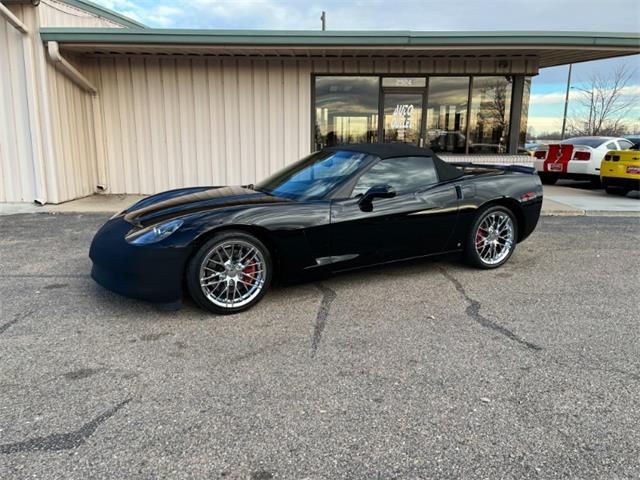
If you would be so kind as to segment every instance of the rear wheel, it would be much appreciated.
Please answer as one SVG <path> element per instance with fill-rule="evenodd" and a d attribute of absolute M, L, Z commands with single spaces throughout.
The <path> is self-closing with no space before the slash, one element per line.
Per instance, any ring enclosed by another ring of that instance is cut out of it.
<path fill-rule="evenodd" d="M 622 187 L 606 186 L 605 185 L 605 190 L 607 194 L 609 194 L 625 196 L 629 193 L 630 190 Z"/>
<path fill-rule="evenodd" d="M 538 174 L 540 178 L 542 183 L 546 185 L 552 185 L 556 183 L 558 179 L 557 176 L 542 172 L 539 172 Z"/>
<path fill-rule="evenodd" d="M 219 314 L 233 314 L 247 309 L 259 302 L 266 292 L 270 284 L 272 276 L 272 260 L 269 251 L 261 241 L 249 234 L 239 231 L 227 231 L 221 233 L 203 245 L 190 260 L 187 269 L 187 285 L 192 298 L 200 307 Z"/>
<path fill-rule="evenodd" d="M 599 177 L 593 177 L 590 181 L 591 185 L 596 188 L 600 188 L 602 186 L 601 181 Z"/>
<path fill-rule="evenodd" d="M 501 206 L 491 206 L 478 213 L 467 236 L 465 252 L 468 263 L 476 267 L 486 269 L 496 268 L 504 264 L 510 257 L 515 249 L 517 236 L 517 223 L 513 214 L 508 208 Z"/>

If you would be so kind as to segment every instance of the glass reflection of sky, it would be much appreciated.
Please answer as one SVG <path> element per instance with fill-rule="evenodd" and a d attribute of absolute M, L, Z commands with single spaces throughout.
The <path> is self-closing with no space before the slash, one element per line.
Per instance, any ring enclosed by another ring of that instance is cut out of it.
<path fill-rule="evenodd" d="M 328 146 L 349 143 L 367 142 L 376 134 L 378 119 L 378 99 L 379 77 L 349 76 L 330 77 L 319 76 L 315 80 L 316 136 L 316 143 L 323 146 Z"/>
<path fill-rule="evenodd" d="M 373 157 L 363 153 L 355 152 L 339 151 L 337 152 L 318 152 L 278 172 L 256 186 L 258 190 L 272 195 L 299 200 L 305 199 L 318 199 L 323 197 L 359 169 Z"/>
<path fill-rule="evenodd" d="M 352 197 L 363 194 L 370 188 L 377 185 L 388 185 L 394 188 L 398 194 L 416 191 L 422 188 L 433 184 L 437 182 L 437 176 L 432 159 L 425 157 L 406 157 L 381 160 L 376 164 L 358 180 L 357 184 L 353 190 Z"/>
<path fill-rule="evenodd" d="M 430 76 L 428 80 L 426 123 L 421 132 L 412 128 L 405 131 L 391 128 L 391 119 L 397 102 L 392 105 L 387 102 L 386 98 L 397 93 L 386 93 L 383 126 L 385 133 L 384 141 L 409 141 L 416 142 L 419 137 L 426 134 L 426 141 L 434 150 L 464 153 L 468 142 L 469 153 L 501 153 L 505 151 L 508 135 L 509 116 L 512 90 L 510 81 L 503 76 L 473 76 L 471 99 L 471 105 L 468 105 L 470 76 L 450 77 Z M 377 141 L 378 122 L 379 76 L 355 76 L 319 76 L 315 77 L 316 147 L 353 143 Z M 410 123 L 419 128 L 421 109 L 416 105 Z M 526 121 L 528 95 L 524 96 L 523 115 Z M 467 123 L 469 127 L 469 137 L 467 140 Z"/>

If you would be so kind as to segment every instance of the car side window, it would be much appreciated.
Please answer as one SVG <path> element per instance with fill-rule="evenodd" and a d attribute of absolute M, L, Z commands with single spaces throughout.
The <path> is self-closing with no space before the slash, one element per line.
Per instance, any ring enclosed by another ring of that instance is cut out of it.
<path fill-rule="evenodd" d="M 353 197 L 364 194 L 371 187 L 377 185 L 388 185 L 394 188 L 398 194 L 406 193 L 419 190 L 423 188 L 438 182 L 438 178 L 432 158 L 428 157 L 402 157 L 381 160 L 374 165 L 358 179 L 351 196 Z"/>
<path fill-rule="evenodd" d="M 611 142 L 607 144 L 606 147 L 609 150 L 618 150 L 618 148 L 615 142 Z"/>
<path fill-rule="evenodd" d="M 621 150 L 626 150 L 630 148 L 633 144 L 632 142 L 625 140 L 620 140 L 618 141 Z"/>

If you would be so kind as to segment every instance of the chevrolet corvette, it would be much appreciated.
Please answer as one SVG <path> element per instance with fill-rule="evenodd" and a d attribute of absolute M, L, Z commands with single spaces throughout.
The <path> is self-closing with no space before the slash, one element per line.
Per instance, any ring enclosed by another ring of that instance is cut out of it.
<path fill-rule="evenodd" d="M 149 196 L 111 218 L 96 234 L 91 245 L 92 277 L 101 285 L 120 294 L 153 302 L 180 306 L 185 289 L 200 307 L 221 315 L 244 311 L 259 302 L 276 278 L 282 283 L 378 264 L 461 251 L 470 265 L 485 269 L 500 267 L 511 257 L 517 244 L 527 238 L 537 226 L 542 203 L 542 185 L 534 170 L 529 167 L 446 163 L 430 150 L 402 144 L 362 144 L 326 148 L 288 166 L 256 185 L 183 188 Z"/>

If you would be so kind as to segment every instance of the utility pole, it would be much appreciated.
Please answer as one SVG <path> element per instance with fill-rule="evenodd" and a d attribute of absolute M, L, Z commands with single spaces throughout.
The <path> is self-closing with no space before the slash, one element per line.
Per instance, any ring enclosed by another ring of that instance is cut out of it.
<path fill-rule="evenodd" d="M 326 12 L 324 11 L 322 11 L 321 18 L 320 16 L 322 27 L 322 31 L 326 31 Z"/>
<path fill-rule="evenodd" d="M 575 89 L 585 93 L 589 94 L 590 101 L 589 110 L 589 117 L 587 125 L 587 130 L 583 133 L 586 135 L 595 135 L 594 128 L 595 121 L 593 117 L 595 112 L 594 113 L 595 108 L 594 101 L 594 90 L 588 90 L 578 87 L 572 87 L 570 88 Z"/>
<path fill-rule="evenodd" d="M 566 127 L 567 114 L 569 98 L 572 70 L 572 64 L 569 64 L 568 74 L 567 81 L 566 93 L 565 97 L 564 110 L 562 126 L 561 135 L 561 140 L 564 140 Z"/>

